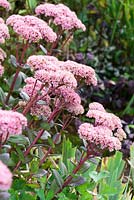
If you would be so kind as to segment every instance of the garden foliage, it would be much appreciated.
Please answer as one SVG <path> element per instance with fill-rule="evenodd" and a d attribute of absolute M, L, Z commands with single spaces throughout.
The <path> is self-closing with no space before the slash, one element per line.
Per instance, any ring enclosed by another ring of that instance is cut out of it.
<path fill-rule="evenodd" d="M 94 91 L 99 83 L 99 78 L 96 74 L 94 68 L 88 65 L 88 61 L 94 59 L 93 55 L 88 49 L 88 41 L 83 41 L 79 33 L 87 34 L 86 26 L 88 22 L 88 18 L 79 19 L 73 10 L 60 2 L 56 3 L 43 3 L 42 1 L 30 0 L 23 2 L 2 0 L 0 3 L 1 14 L 0 23 L 0 74 L 1 78 L 0 97 L 0 169 L 0 193 L 1 199 L 20 200 L 26 200 L 29 198 L 33 200 L 70 199 L 88 200 L 93 199 L 109 200 L 118 199 L 131 198 L 131 190 L 129 186 L 130 180 L 124 182 L 124 176 L 125 162 L 122 157 L 122 153 L 118 151 L 122 149 L 122 141 L 126 138 L 121 119 L 113 113 L 107 111 L 101 103 L 97 102 L 91 102 L 91 99 L 86 101 L 82 96 L 82 93 L 86 94 L 85 88 L 87 87 Z M 86 52 L 85 60 L 79 52 L 75 53 L 76 59 L 71 59 L 71 53 L 67 54 L 69 49 L 75 50 L 77 43 L 73 42 L 74 35 L 84 42 L 79 48 L 81 52 Z M 134 177 L 133 170 L 133 147 L 131 150 L 131 157 L 129 162 L 131 169 L 130 176 Z M 114 24 L 110 45 L 112 45 L 116 35 L 117 24 Z M 116 17 L 119 18 L 120 10 L 124 4 L 120 4 Z M 100 1 L 102 7 L 105 6 L 104 1 Z M 86 61 L 80 63 L 80 57 Z M 84 6 L 87 1 L 82 1 Z M 97 45 L 101 45 L 99 41 Z"/>

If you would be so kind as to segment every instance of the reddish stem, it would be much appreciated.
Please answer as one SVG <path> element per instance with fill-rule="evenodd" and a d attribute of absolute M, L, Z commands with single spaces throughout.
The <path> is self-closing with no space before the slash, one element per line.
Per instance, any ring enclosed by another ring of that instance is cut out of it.
<path fill-rule="evenodd" d="M 48 150 L 42 159 L 40 161 L 39 165 L 41 166 L 45 161 L 48 156 L 51 152 L 52 150 L 52 145 L 51 148 L 50 146 Z M 60 130 L 63 131 L 67 126 L 67 124 L 68 126 L 71 121 L 71 119 L 69 122 L 69 118 L 68 118 L 63 125 L 62 129 Z M 60 133 L 58 134 L 57 135 L 54 140 L 53 142 L 55 145 L 58 140 L 61 134 Z"/>
<path fill-rule="evenodd" d="M 24 153 L 24 156 L 27 156 L 29 153 L 31 149 L 36 143 L 38 140 L 42 135 L 44 131 L 43 129 L 39 131 L 36 137 L 33 141 L 28 148 Z M 22 161 L 19 161 L 15 167 L 13 171 L 16 171 L 19 167 L 20 166 Z"/>
<path fill-rule="evenodd" d="M 73 174 L 74 176 L 80 169 L 85 162 L 86 161 L 89 159 L 89 154 L 87 153 L 85 157 L 82 159 L 81 159 L 79 163 L 75 168 L 72 173 L 72 175 L 69 175 L 65 180 L 62 186 L 56 193 L 57 194 L 61 192 L 62 192 L 62 190 L 70 184 L 73 178 Z"/>
<path fill-rule="evenodd" d="M 41 130 L 40 130 L 35 138 L 28 148 L 24 153 L 24 156 L 27 156 L 32 148 L 37 142 L 39 138 L 43 135 L 44 131 L 44 129 L 43 129 Z M 50 121 L 53 120 L 56 115 L 59 111 L 59 108 L 56 108 L 51 114 L 47 121 L 48 123 L 52 122 Z M 16 171 L 20 166 L 22 161 L 19 161 L 15 167 L 13 171 Z"/>
<path fill-rule="evenodd" d="M 73 30 L 72 32 L 70 32 L 68 36 L 63 43 L 60 49 L 63 50 L 64 47 L 67 43 L 73 34 Z"/>

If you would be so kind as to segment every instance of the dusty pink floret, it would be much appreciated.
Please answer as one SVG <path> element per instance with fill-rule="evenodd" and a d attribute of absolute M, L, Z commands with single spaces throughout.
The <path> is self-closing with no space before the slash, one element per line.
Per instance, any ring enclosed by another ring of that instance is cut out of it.
<path fill-rule="evenodd" d="M 3 17 L 2 19 L 0 16 L 0 24 L 3 23 L 4 23 Z"/>
<path fill-rule="evenodd" d="M 103 112 L 99 110 L 89 110 L 87 114 L 85 115 L 90 118 L 94 118 L 95 120 L 95 124 L 96 126 L 100 125 L 108 127 L 111 130 L 115 130 L 117 128 L 121 128 L 122 126 L 120 118 L 111 113 Z"/>
<path fill-rule="evenodd" d="M 33 69 L 34 71 L 43 69 L 47 71 L 56 71 L 60 69 L 60 67 L 58 67 L 58 59 L 56 57 L 52 56 L 36 55 L 32 55 L 34 56 L 30 56 L 27 60 L 27 64 L 31 67 L 32 71 Z"/>
<path fill-rule="evenodd" d="M 97 102 L 92 102 L 94 103 L 90 103 L 89 106 L 89 110 L 98 110 L 103 112 L 107 112 L 106 111 L 103 106 L 103 105 Z"/>
<path fill-rule="evenodd" d="M 112 131 L 108 128 L 104 126 L 98 126 L 94 127 L 92 124 L 88 123 L 84 123 L 79 127 L 78 132 L 80 136 L 80 138 L 87 140 L 89 143 L 89 147 L 91 142 L 102 149 L 109 149 L 109 151 L 118 150 L 122 149 L 121 148 L 121 143 L 119 139 L 113 136 L 113 135 Z"/>
<path fill-rule="evenodd" d="M 118 130 L 114 133 L 114 137 L 115 136 L 121 141 L 126 138 L 126 134 L 122 128 L 121 128 L 117 129 Z"/>
<path fill-rule="evenodd" d="M 75 13 L 76 12 L 73 12 L 66 6 L 62 4 L 57 4 L 57 5 L 46 3 L 45 3 L 36 7 L 35 11 L 37 15 L 43 14 L 47 17 L 51 17 L 55 20 L 52 21 L 57 25 L 59 25 L 61 26 L 63 30 L 82 29 L 84 32 L 86 29 L 86 28 L 84 24 L 78 19 Z"/>
<path fill-rule="evenodd" d="M 85 79 L 86 84 L 91 85 L 91 84 L 95 86 L 97 85 L 97 78 L 96 78 L 94 69 L 88 66 L 81 64 L 78 63 L 73 61 L 67 60 L 69 61 L 67 61 L 63 63 L 62 62 L 61 69 L 70 71 L 70 72 L 74 74 L 74 76 L 75 76 L 81 79 Z"/>
<path fill-rule="evenodd" d="M 78 87 L 77 86 L 77 82 L 73 74 L 67 71 L 59 70 L 55 72 L 53 71 L 39 70 L 35 72 L 35 76 L 34 77 L 39 80 L 43 83 L 49 83 L 47 84 L 54 86 L 52 87 L 56 87 L 64 85 L 67 87 L 74 88 Z"/>
<path fill-rule="evenodd" d="M 22 129 L 27 126 L 27 121 L 26 117 L 25 117 L 20 113 L 12 111 L 2 110 L 0 110 L 0 136 L 2 140 L 3 141 L 11 135 L 17 135 L 22 133 Z"/>
<path fill-rule="evenodd" d="M 31 107 L 30 111 L 31 115 L 40 116 L 45 116 L 47 118 L 50 116 L 51 112 L 51 107 L 50 109 L 49 105 L 41 105 L 35 104 Z"/>
<path fill-rule="evenodd" d="M 0 6 L 8 10 L 12 9 L 11 8 L 11 7 L 10 3 L 6 0 L 0 0 Z"/>
<path fill-rule="evenodd" d="M 2 191 L 9 190 L 10 189 L 12 182 L 12 174 L 6 165 L 0 160 L 0 190 L 4 190 Z"/>
<path fill-rule="evenodd" d="M 12 15 L 6 20 L 7 25 L 13 26 L 13 30 L 18 34 L 22 36 L 25 39 L 30 41 L 31 42 L 36 42 L 40 40 L 41 39 L 43 39 L 49 42 L 53 42 L 55 41 L 57 37 L 56 32 L 55 34 L 51 28 L 50 28 L 46 22 L 34 16 L 27 15 L 27 16 L 16 15 Z"/>
<path fill-rule="evenodd" d="M 2 22 L 2 21 L 1 19 L 0 28 L 0 43 L 5 43 L 5 39 L 9 39 L 10 37 L 8 28 L 6 24 Z"/>
<path fill-rule="evenodd" d="M 83 114 L 84 110 L 83 106 L 81 104 L 81 99 L 80 97 L 73 89 L 64 87 L 65 86 L 62 86 L 58 88 L 55 92 L 55 93 L 59 98 L 59 100 L 65 109 L 66 109 L 70 112 L 75 114 L 76 115 Z"/>
<path fill-rule="evenodd" d="M 55 17 L 56 17 L 57 13 L 56 12 L 56 5 L 50 3 L 46 3 L 44 4 L 40 4 L 40 5 L 36 7 L 35 11 L 37 15 L 44 14 L 44 15 L 50 17 L 48 16 Z"/>
<path fill-rule="evenodd" d="M 63 70 L 70 71 L 76 78 L 81 79 L 85 79 L 85 82 L 89 85 L 93 84 L 92 85 L 96 86 L 97 82 L 97 78 L 96 78 L 94 69 L 88 66 L 80 64 L 76 62 L 70 61 L 70 60 L 63 62 L 64 61 L 59 61 L 56 57 L 52 56 L 35 55 L 28 57 L 27 63 L 34 71 L 43 69 L 47 71 L 54 71 L 54 72 L 59 70 Z"/>

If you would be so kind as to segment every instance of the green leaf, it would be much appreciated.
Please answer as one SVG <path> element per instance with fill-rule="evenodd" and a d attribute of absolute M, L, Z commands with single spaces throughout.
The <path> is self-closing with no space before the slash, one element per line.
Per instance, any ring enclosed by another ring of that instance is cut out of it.
<path fill-rule="evenodd" d="M 32 200 L 36 200 L 37 199 L 37 195 L 31 195 L 28 193 L 27 193 L 24 192 L 20 194 L 19 199 L 20 200 L 28 200 L 28 199 Z"/>
<path fill-rule="evenodd" d="M 69 139 L 66 140 L 65 136 L 63 141 L 62 148 L 62 160 L 65 165 L 70 173 L 72 170 L 72 166 L 71 168 L 72 165 L 70 161 L 71 157 L 72 159 L 75 158 L 76 147 L 75 149 L 74 147 L 73 149 L 72 144 L 69 140 Z"/>
<path fill-rule="evenodd" d="M 60 160 L 59 163 L 60 170 L 62 175 L 64 176 L 68 174 L 67 168 L 66 167 L 64 163 Z"/>
<path fill-rule="evenodd" d="M 118 188 L 112 187 L 106 184 L 105 185 L 102 189 L 100 194 L 103 195 L 114 195 L 118 193 Z"/>
<path fill-rule="evenodd" d="M 43 135 L 41 137 L 42 140 L 47 140 L 50 136 L 51 138 L 51 134 L 47 131 L 45 130 L 43 133 Z"/>
<path fill-rule="evenodd" d="M 10 200 L 19 200 L 18 192 L 13 190 L 14 189 L 10 189 L 9 193 L 10 191 Z"/>
<path fill-rule="evenodd" d="M 40 178 L 45 176 L 48 172 L 47 171 L 43 169 L 39 169 L 37 173 L 33 175 L 33 177 Z"/>
<path fill-rule="evenodd" d="M 28 77 L 22 72 L 19 72 L 19 73 L 16 80 L 13 90 L 16 91 L 18 91 L 18 88 L 19 90 L 23 81 L 24 80 Z M 7 83 L 9 86 L 10 87 L 13 81 L 15 74 L 14 74 L 8 79 Z"/>
<path fill-rule="evenodd" d="M 22 91 L 21 90 L 20 95 L 24 101 L 29 101 L 30 99 L 30 98 L 27 93 L 26 93 Z"/>
<path fill-rule="evenodd" d="M 0 101 L 4 104 L 6 96 L 2 88 L 0 86 Z"/>
<path fill-rule="evenodd" d="M 79 169 L 79 173 L 83 174 L 84 173 L 90 168 L 91 164 L 89 162 L 85 162 L 82 166 L 80 170 Z"/>
<path fill-rule="evenodd" d="M 75 187 L 81 185 L 85 183 L 85 178 L 81 176 L 77 176 L 73 177 L 73 178 L 70 184 L 69 185 L 73 187 Z"/>
<path fill-rule="evenodd" d="M 41 50 L 43 51 L 46 56 L 47 54 L 47 49 L 41 45 L 40 46 Z"/>
<path fill-rule="evenodd" d="M 31 10 L 34 10 L 37 4 L 37 0 L 27 0 L 27 3 L 28 5 Z"/>
<path fill-rule="evenodd" d="M 56 171 L 58 170 L 52 169 L 56 182 L 59 187 L 62 188 L 62 186 L 64 182 L 62 178 L 58 172 Z"/>
<path fill-rule="evenodd" d="M 131 174 L 132 178 L 133 182 L 132 180 L 133 186 L 133 190 L 134 188 L 134 147 L 133 144 L 130 148 L 130 159 L 129 163 L 131 167 Z"/>
<path fill-rule="evenodd" d="M 15 67 L 19 66 L 18 65 L 16 58 L 14 55 L 10 55 L 10 60 L 11 64 Z"/>
<path fill-rule="evenodd" d="M 44 189 L 35 189 L 35 190 L 37 194 L 40 199 L 41 200 L 45 200 Z"/>
<path fill-rule="evenodd" d="M 25 161 L 23 152 L 20 147 L 21 146 L 16 146 L 16 150 L 18 154 L 19 158 L 19 161 L 20 159 L 23 163 Z"/>
<path fill-rule="evenodd" d="M 99 173 L 98 173 L 95 171 L 91 171 L 89 174 L 90 177 L 96 182 L 100 181 L 101 179 L 109 177 L 109 172 L 107 171 L 102 171 Z"/>
<path fill-rule="evenodd" d="M 7 164 L 10 158 L 10 154 L 8 153 L 4 153 L 0 154 L 0 159 L 3 163 Z"/>
<path fill-rule="evenodd" d="M 12 143 L 16 144 L 29 145 L 29 140 L 26 136 L 22 135 L 13 135 L 9 137 L 8 141 Z"/>
<path fill-rule="evenodd" d="M 54 192 L 51 190 L 49 190 L 46 197 L 46 200 L 52 200 L 54 196 Z"/>
<path fill-rule="evenodd" d="M 80 149 L 76 149 L 75 156 L 76 161 L 79 162 L 81 158 L 82 154 L 79 150 Z"/>
<path fill-rule="evenodd" d="M 33 173 L 37 173 L 39 169 L 39 162 L 36 160 L 32 160 L 31 164 L 30 162 L 31 168 L 31 172 Z"/>
<path fill-rule="evenodd" d="M 44 122 L 40 124 L 41 128 L 43 128 L 45 130 L 49 131 L 51 127 L 49 123 L 45 122 Z"/>

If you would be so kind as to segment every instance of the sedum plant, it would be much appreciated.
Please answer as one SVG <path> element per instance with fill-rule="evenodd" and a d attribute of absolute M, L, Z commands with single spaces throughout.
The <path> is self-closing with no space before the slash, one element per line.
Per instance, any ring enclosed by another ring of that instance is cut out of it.
<path fill-rule="evenodd" d="M 93 68 L 70 60 L 62 61 L 62 50 L 77 29 L 86 30 L 84 24 L 77 18 L 76 14 L 63 4 L 56 4 L 45 3 L 37 6 L 35 10 L 36 16 L 15 14 L 10 15 L 6 20 L 0 19 L 0 43 L 2 43 L 2 47 L 0 51 L 0 59 L 2 63 L 9 56 L 4 52 L 11 53 L 9 62 L 14 67 L 15 73 L 8 71 L 7 63 L 5 61 L 5 71 L 1 64 L 1 78 L 0 99 L 1 103 L 0 118 L 0 158 L 1 160 L 0 165 L 2 173 L 0 182 L 2 199 L 48 199 L 82 199 L 84 194 L 82 187 L 86 192 L 85 199 L 92 199 L 96 183 L 92 179 L 91 173 L 96 170 L 100 160 L 106 150 L 110 152 L 121 149 L 121 142 L 125 137 L 125 133 L 122 128 L 121 120 L 113 114 L 106 111 L 102 105 L 96 102 L 90 103 L 87 115 L 82 103 L 80 92 L 84 84 L 90 85 L 92 87 L 97 85 L 97 79 Z M 74 125 L 75 120 L 79 122 L 75 139 L 77 139 L 80 148 L 74 147 L 68 138 L 70 134 L 69 127 Z M 9 10 L 11 6 L 7 0 L 0 4 L 3 8 Z M 5 39 L 11 46 L 9 52 L 6 46 Z M 86 117 L 87 122 L 81 122 L 82 115 Z M 14 47 L 12 56 L 12 44 Z M 100 172 L 106 177 L 107 174 Z M 9 189 L 10 195 L 6 193 Z M 91 182 L 86 179 L 90 178 Z M 6 165 L 11 169 L 9 170 Z"/>

